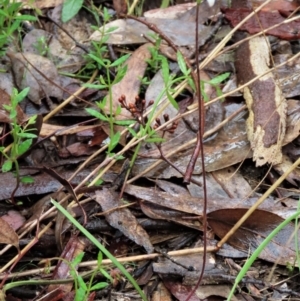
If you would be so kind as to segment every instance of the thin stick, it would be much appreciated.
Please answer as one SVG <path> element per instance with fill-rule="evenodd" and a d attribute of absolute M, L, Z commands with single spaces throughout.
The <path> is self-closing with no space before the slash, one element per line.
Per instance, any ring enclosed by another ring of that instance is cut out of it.
<path fill-rule="evenodd" d="M 157 253 L 153 253 L 151 254 L 146 254 L 142 255 L 130 256 L 122 258 L 117 258 L 119 262 L 135 262 L 154 259 L 159 257 L 163 257 L 164 255 Z M 45 272 L 45 268 L 49 272 L 54 270 L 56 266 L 50 266 L 52 267 L 33 269 L 28 271 L 22 272 L 13 273 L 7 276 L 7 279 L 11 279 L 11 278 L 28 276 L 36 274 L 41 274 Z M 198 254 L 203 252 L 203 246 L 198 248 L 186 249 L 168 252 L 167 255 L 175 257 L 178 256 L 182 256 L 194 254 Z M 98 266 L 98 260 L 89 261 L 80 263 L 79 266 L 80 268 Z M 112 261 L 109 259 L 105 259 L 101 261 L 101 265 L 107 265 L 112 264 Z M 208 252 L 212 252 L 216 251 L 216 246 L 208 246 L 207 249 Z M 39 264 L 46 263 L 46 260 L 42 260 Z M 3 279 L 4 275 L 0 275 L 0 280 Z"/>

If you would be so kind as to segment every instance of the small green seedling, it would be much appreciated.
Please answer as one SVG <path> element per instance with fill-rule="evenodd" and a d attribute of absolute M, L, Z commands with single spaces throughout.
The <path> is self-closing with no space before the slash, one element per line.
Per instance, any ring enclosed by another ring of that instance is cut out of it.
<path fill-rule="evenodd" d="M 298 211 L 285 220 L 274 229 L 263 241 L 260 245 L 253 253 L 249 259 L 248 259 L 239 273 L 236 278 L 233 286 L 227 299 L 227 301 L 231 300 L 237 287 L 239 283 L 246 274 L 249 269 L 253 263 L 258 257 L 262 251 L 273 238 L 287 225 L 293 220 L 298 219 L 300 215 L 300 211 L 298 209 Z M 296 249 L 298 250 L 298 244 Z"/>
<path fill-rule="evenodd" d="M 70 274 L 74 278 L 75 294 L 75 301 L 83 301 L 88 300 L 90 293 L 91 292 L 97 290 L 101 290 L 108 286 L 110 284 L 107 282 L 99 282 L 95 284 L 94 285 L 94 280 L 95 276 L 99 273 L 111 282 L 114 280 L 112 278 L 106 270 L 101 267 L 101 265 L 103 257 L 101 252 L 98 253 L 97 264 L 97 269 L 95 269 L 90 278 L 87 284 L 86 283 L 82 276 L 77 273 L 76 270 L 76 266 L 80 263 L 81 263 L 84 255 L 83 251 L 75 257 L 71 264 Z"/>
<path fill-rule="evenodd" d="M 144 293 L 134 279 L 122 264 L 118 262 L 118 261 L 101 243 L 76 220 L 71 216 L 71 214 L 58 203 L 54 200 L 51 200 L 52 203 L 69 221 L 95 245 L 106 257 L 112 261 L 112 262 L 123 274 L 133 286 L 137 291 L 141 297 L 143 301 L 147 301 L 147 299 Z"/>
<path fill-rule="evenodd" d="M 13 142 L 9 153 L 7 154 L 4 147 L 0 147 L 0 151 L 6 160 L 2 166 L 2 172 L 8 172 L 12 170 L 14 165 L 17 179 L 24 183 L 32 183 L 33 181 L 32 177 L 26 176 L 20 177 L 19 171 L 19 167 L 18 158 L 26 152 L 32 145 L 33 139 L 37 137 L 36 135 L 32 133 L 35 129 L 30 127 L 35 124 L 36 119 L 37 115 L 31 116 L 24 126 L 18 124 L 17 117 L 17 111 L 18 105 L 27 95 L 29 91 L 29 88 L 25 88 L 25 89 L 18 93 L 17 89 L 13 89 L 13 92 L 11 96 L 11 105 L 3 105 L 4 109 L 8 112 L 11 120 L 11 133 L 13 140 Z"/>
<path fill-rule="evenodd" d="M 28 15 L 21 15 L 20 12 L 22 8 L 22 3 L 14 1 L 6 0 L 2 0 L 0 7 L 0 27 L 1 31 L 0 32 L 0 57 L 4 57 L 2 56 L 5 55 L 6 49 L 8 45 L 12 40 L 16 36 L 15 33 L 21 31 L 22 28 L 21 23 L 24 21 L 36 21 L 36 17 Z"/>

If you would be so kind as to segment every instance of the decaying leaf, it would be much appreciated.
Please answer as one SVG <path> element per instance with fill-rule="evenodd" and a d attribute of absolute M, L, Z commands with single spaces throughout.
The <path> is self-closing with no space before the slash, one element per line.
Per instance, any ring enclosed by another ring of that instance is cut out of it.
<path fill-rule="evenodd" d="M 83 252 L 86 246 L 87 239 L 83 238 L 79 238 L 76 236 L 72 236 L 69 240 L 64 249 L 61 256 L 64 260 L 65 261 L 59 261 L 53 273 L 53 279 L 65 279 L 69 277 L 71 268 L 69 262 L 72 262 L 76 257 L 78 255 Z M 50 292 L 59 288 L 65 293 L 67 293 L 71 291 L 73 286 L 73 283 L 69 282 L 71 283 L 59 284 L 53 284 L 48 287 L 47 291 Z"/>
<path fill-rule="evenodd" d="M 44 30 L 40 29 L 33 29 L 24 36 L 23 43 L 23 52 L 28 53 L 45 56 L 55 63 L 59 68 L 60 72 L 74 73 L 80 69 L 84 61 L 84 57 L 80 55 L 83 51 L 78 49 L 78 48 L 70 50 L 71 49 L 65 49 L 63 44 L 59 41 L 57 37 Z"/>
<path fill-rule="evenodd" d="M 283 154 L 283 159 L 282 163 L 273 166 L 273 168 L 281 175 L 287 171 L 289 170 L 293 163 L 289 157 L 287 155 Z M 300 182 L 300 169 L 298 168 L 297 168 L 290 172 L 286 178 L 286 180 L 290 182 L 293 185 L 297 187 L 297 183 L 294 181 Z"/>
<path fill-rule="evenodd" d="M 101 206 L 106 218 L 107 222 L 113 227 L 120 230 L 124 235 L 128 237 L 139 245 L 143 246 L 146 250 L 149 253 L 153 252 L 153 247 L 151 243 L 148 235 L 146 231 L 140 226 L 135 217 L 128 208 L 117 209 L 120 205 L 118 199 L 118 193 L 112 193 L 108 188 L 103 188 L 103 190 L 96 191 L 96 200 Z M 111 212 L 105 213 L 105 211 L 109 210 L 116 209 Z"/>
<path fill-rule="evenodd" d="M 249 117 L 247 121 L 247 134 L 253 150 L 253 159 L 258 167 L 267 163 L 274 164 L 279 164 L 282 160 L 282 152 L 281 150 L 286 128 L 286 102 L 283 96 L 280 88 L 275 81 L 272 73 L 268 73 L 261 77 L 253 83 L 243 89 L 244 96 L 249 110 Z M 236 67 L 238 83 L 243 84 L 247 83 L 255 77 L 263 74 L 269 71 L 270 57 L 269 51 L 270 47 L 264 37 L 255 37 L 239 46 L 236 53 Z"/>
<path fill-rule="evenodd" d="M 152 218 L 164 218 L 177 223 L 182 223 L 181 217 L 186 217 L 190 214 L 198 215 L 202 215 L 203 205 L 203 199 L 185 196 L 184 201 L 180 195 L 173 195 L 150 188 L 144 188 L 132 185 L 126 185 L 125 192 L 147 201 L 140 206 L 144 213 Z M 246 252 L 249 250 L 253 251 L 261 244 L 262 240 L 286 218 L 296 212 L 277 204 L 273 199 L 267 199 L 261 206 L 262 209 L 256 210 L 237 232 L 233 235 L 231 239 L 228 243 L 232 246 Z M 212 199 L 209 198 L 207 210 L 208 216 L 208 223 L 213 230 L 219 237 L 223 237 L 251 206 L 256 202 L 257 198 L 241 199 L 222 198 Z M 295 251 L 294 240 L 289 240 L 294 232 L 295 226 L 291 223 L 279 233 L 259 257 L 268 261 L 274 262 L 281 256 L 279 263 L 294 262 L 296 252 Z M 195 228 L 193 224 L 186 222 L 185 225 L 192 228 Z M 149 207 L 147 202 L 151 203 Z"/>
<path fill-rule="evenodd" d="M 60 84 L 59 76 L 56 68 L 54 64 L 48 59 L 39 55 L 28 53 L 18 53 L 8 52 L 7 54 L 11 60 L 12 64 L 12 68 L 17 86 L 18 86 L 20 90 L 30 86 L 30 90 L 28 94 L 28 98 L 35 104 L 40 105 L 41 103 L 41 99 L 47 97 L 54 97 L 60 100 L 62 97 L 63 91 L 59 88 Z"/>
<path fill-rule="evenodd" d="M 13 210 L 9 210 L 5 215 L 1 216 L 1 220 L 2 219 L 8 223 L 11 227 L 12 229 L 16 231 L 17 230 L 25 223 L 25 219 L 24 216 L 21 215 L 20 212 Z"/>
<path fill-rule="evenodd" d="M 186 4 L 183 10 L 175 10 L 177 7 L 172 7 L 164 9 L 164 14 L 154 9 L 154 13 L 147 12 L 147 17 L 142 19 L 151 24 L 153 24 L 157 27 L 172 40 L 175 45 L 180 46 L 195 45 L 195 26 L 196 6 L 191 7 L 191 5 Z M 100 41 L 104 34 L 109 36 L 107 43 L 114 44 L 125 44 L 144 43 L 148 41 L 143 37 L 155 33 L 145 25 L 137 21 L 128 18 L 121 20 L 121 19 L 110 22 L 91 35 L 90 40 Z M 205 26 L 201 24 L 207 21 L 208 17 L 214 15 L 218 10 L 217 6 L 211 8 L 207 5 L 207 1 L 202 1 L 199 17 L 199 29 L 198 33 L 199 39 L 199 46 L 203 45 L 207 39 L 211 35 L 212 27 L 210 26 Z M 116 29 L 108 34 L 106 33 L 111 28 Z M 169 13 L 171 9 L 174 13 Z"/>
<path fill-rule="evenodd" d="M 270 212 L 263 210 L 256 210 L 231 237 L 227 243 L 246 252 L 248 249 L 251 253 L 255 251 L 262 242 L 284 219 Z M 294 264 L 296 258 L 295 239 L 293 236 L 295 231 L 295 225 L 291 222 L 279 232 L 263 250 L 258 257 L 271 262 L 276 262 L 283 265 L 290 263 Z M 210 226 L 217 235 L 222 238 L 245 213 L 248 209 L 238 209 L 224 210 L 220 209 L 208 214 L 208 222 Z M 299 242 L 299 233 L 297 237 Z"/>
<path fill-rule="evenodd" d="M 273 26 L 281 23 L 281 25 L 269 30 L 265 33 L 278 37 L 282 39 L 291 40 L 298 40 L 300 36 L 299 31 L 296 29 L 299 28 L 299 19 L 289 23 L 282 23 L 287 19 L 284 18 L 280 12 L 275 10 L 276 11 L 260 11 L 255 15 L 244 23 L 240 28 L 240 30 L 245 30 L 252 34 L 260 32 L 265 29 L 269 28 Z M 234 27 L 238 24 L 250 14 L 253 10 L 246 8 L 241 8 L 237 9 L 233 8 L 228 8 L 223 10 L 225 17 L 229 20 L 232 27 Z M 271 2 L 276 2 L 275 0 Z"/>
<path fill-rule="evenodd" d="M 143 45 L 136 50 L 126 62 L 127 70 L 125 75 L 119 83 L 113 85 L 112 90 L 112 95 L 113 109 L 115 110 L 120 104 L 118 100 L 123 94 L 126 98 L 127 103 L 131 102 L 135 102 L 135 98 L 139 95 L 140 85 L 148 64 L 146 62 L 151 56 L 150 52 L 148 48 L 152 46 L 149 42 L 148 44 Z M 123 108 L 120 115 L 120 119 L 132 119 L 131 113 L 124 109 Z M 107 113 L 110 109 L 109 106 L 109 102 L 107 102 Z M 130 87 L 130 89 L 127 88 Z"/>
<path fill-rule="evenodd" d="M 6 244 L 10 244 L 14 246 L 19 250 L 19 238 L 15 231 L 13 229 L 9 224 L 9 223 L 2 218 L 0 216 L 0 243 Z"/>

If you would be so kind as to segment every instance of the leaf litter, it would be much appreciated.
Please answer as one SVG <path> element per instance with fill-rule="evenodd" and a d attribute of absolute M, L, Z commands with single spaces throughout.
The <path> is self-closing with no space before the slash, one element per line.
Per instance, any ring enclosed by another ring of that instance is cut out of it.
<path fill-rule="evenodd" d="M 0 273 L 11 272 L 0 279 L 23 278 L 15 266 L 22 268 L 21 251 L 27 252 L 25 260 L 43 264 L 43 269 L 31 271 L 42 279 L 48 267 L 51 279 L 65 280 L 72 271 L 69 264 L 84 250 L 84 262 L 76 266 L 76 273 L 83 273 L 99 253 L 94 246 L 74 230 L 65 217 L 55 212 L 50 204 L 51 198 L 62 201 L 65 208 L 83 224 L 88 216 L 85 226 L 117 256 L 132 258 L 144 254 L 134 267 L 125 265 L 148 293 L 148 300 L 160 300 L 162 293 L 166 300 L 185 300 L 198 280 L 204 256 L 192 252 L 203 247 L 203 187 L 201 159 L 197 159 L 190 185 L 183 184 L 183 176 L 193 150 L 199 128 L 197 103 L 192 84 L 186 77 L 176 81 L 186 70 L 184 61 L 165 40 L 157 37 L 154 27 L 167 36 L 195 68 L 195 33 L 196 3 L 177 3 L 167 8 L 146 9 L 153 4 L 146 0 L 140 20 L 121 16 L 127 11 L 123 1 L 113 1 L 113 9 L 118 13 L 104 24 L 105 12 L 97 9 L 97 18 L 83 9 L 67 23 L 61 22 L 62 2 L 37 1 L 31 8 L 44 8 L 46 14 L 31 26 L 18 42 L 11 43 L 2 61 L 0 111 L 2 152 L 13 142 L 11 132 L 11 117 L 5 108 L 9 105 L 13 87 L 21 90 L 30 86 L 30 93 L 17 107 L 18 124 L 24 127 L 29 116 L 37 112 L 45 116 L 39 136 L 26 154 L 19 158 L 21 175 L 31 175 L 33 183 L 19 183 L 17 191 L 15 172 L 0 173 L 0 186 L 2 205 L 0 242 L 4 245 L 0 254 L 6 258 Z M 207 242 L 213 252 L 207 253 L 202 287 L 189 300 L 198 300 L 215 296 L 226 298 L 242 263 L 282 221 L 297 211 L 300 177 L 297 168 L 285 176 L 286 181 L 278 187 L 227 241 L 218 251 L 215 246 L 279 176 L 284 174 L 299 157 L 300 108 L 299 103 L 299 54 L 297 24 L 297 1 L 272 1 L 242 25 L 226 46 L 225 52 L 200 68 L 205 102 L 204 164 L 208 192 L 207 215 L 209 231 Z M 252 271 L 269 270 L 272 264 L 278 264 L 268 281 L 264 281 L 267 274 L 263 271 L 254 284 L 250 271 L 242 281 L 254 298 L 265 296 L 257 289 L 263 287 L 271 294 L 298 296 L 297 275 L 294 282 L 286 279 L 287 267 L 298 267 L 297 258 L 299 234 L 295 235 L 295 225 L 291 223 L 276 235 L 258 257 Z M 204 61 L 225 35 L 260 5 L 261 1 L 253 1 L 242 8 L 240 1 L 232 1 L 231 6 L 218 0 L 212 7 L 205 1 L 200 5 L 198 37 L 199 57 Z M 50 284 L 45 291 L 39 290 L 39 296 L 59 300 L 73 299 L 76 292 L 72 283 Z M 137 294 L 132 288 L 123 286 L 124 278 L 109 266 L 108 270 L 114 280 L 109 287 L 111 296 Z M 47 114 L 87 82 L 96 69 L 99 74 L 76 99 L 48 119 Z M 111 92 L 106 82 L 108 74 L 103 63 L 107 58 L 113 62 L 130 52 L 129 58 L 109 70 L 112 82 Z M 101 120 L 96 120 L 83 109 L 101 107 Z M 285 291 L 275 285 L 271 277 L 281 279 L 289 288 Z M 132 159 L 136 154 L 136 159 L 126 171 L 122 169 L 124 159 Z M 89 293 L 89 300 L 106 296 L 108 292 Z M 50 258 L 55 256 L 64 260 L 47 267 Z M 251 39 L 230 50 L 231 45 L 248 37 Z M 127 71 L 114 82 L 114 78 L 122 68 Z M 82 203 L 82 207 L 73 203 L 74 193 Z M 266 36 L 252 37 L 253 33 L 260 33 L 266 28 Z M 279 97 L 271 106 L 269 96 L 273 94 Z M 18 204 L 9 204 L 13 193 L 17 199 Z M 154 252 L 159 254 L 156 262 L 150 259 Z M 240 291 L 234 298 L 240 301 L 244 293 Z M 233 259 L 234 269 L 223 258 Z M 15 261 L 7 266 L 6 262 L 16 255 Z M 105 51 L 105 57 L 99 58 L 100 51 Z M 35 241 L 44 228 L 48 230 Z M 272 81 L 266 90 L 265 80 Z M 192 254 L 181 255 L 182 249 Z M 139 143 L 137 154 L 133 145 Z M 165 252 L 176 252 L 173 257 Z M 14 245 L 19 252 L 9 248 Z"/>

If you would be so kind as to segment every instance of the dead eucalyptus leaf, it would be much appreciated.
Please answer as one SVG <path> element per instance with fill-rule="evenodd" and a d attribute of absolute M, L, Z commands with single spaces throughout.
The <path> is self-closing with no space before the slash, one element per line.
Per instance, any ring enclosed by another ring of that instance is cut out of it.
<path fill-rule="evenodd" d="M 126 98 L 127 103 L 131 102 L 135 103 L 135 99 L 139 94 L 141 80 L 144 76 L 147 66 L 147 59 L 150 59 L 151 55 L 148 48 L 152 45 L 149 43 L 143 45 L 136 50 L 134 52 L 126 62 L 127 70 L 125 75 L 120 82 L 112 86 L 112 92 L 113 112 L 120 104 L 118 100 L 123 94 Z M 121 113 L 118 117 L 121 119 L 132 119 L 131 113 L 123 108 Z M 110 106 L 109 101 L 106 109 L 109 114 Z"/>
<path fill-rule="evenodd" d="M 30 86 L 30 90 L 28 94 L 28 98 L 34 103 L 41 106 L 41 99 L 47 97 L 54 97 L 60 100 L 62 99 L 63 91 L 57 86 L 60 86 L 60 81 L 58 73 L 56 68 L 54 64 L 48 59 L 39 55 L 30 53 L 20 53 L 6 52 L 12 63 L 12 68 L 14 75 L 15 80 L 17 85 L 19 89 L 23 89 Z"/>
<path fill-rule="evenodd" d="M 117 209 L 120 205 L 118 198 L 118 194 L 115 192 L 113 192 L 106 188 L 103 188 L 100 192 L 100 190 L 96 191 L 96 202 L 100 204 L 105 215 L 107 222 L 113 227 L 120 231 L 126 236 L 138 244 L 142 246 L 146 249 L 147 253 L 152 253 L 154 249 L 151 243 L 148 235 L 146 231 L 140 226 L 135 217 L 128 208 L 123 208 Z M 105 211 L 110 211 L 112 212 L 105 213 Z M 110 210 L 115 209 L 112 211 Z"/>
<path fill-rule="evenodd" d="M 154 10 L 151 12 L 147 11 L 147 17 L 141 19 L 158 27 L 164 34 L 170 38 L 175 45 L 180 46 L 195 45 L 195 30 L 196 6 L 189 5 L 181 6 L 181 10 L 175 7 L 160 9 L 160 11 Z M 107 43 L 112 44 L 125 44 L 144 43 L 148 41 L 144 37 L 155 33 L 145 25 L 135 20 L 129 19 L 118 19 L 107 24 L 91 35 L 90 40 L 100 41 L 105 36 L 109 36 Z M 200 4 L 199 25 L 198 33 L 199 39 L 199 46 L 203 45 L 211 34 L 212 28 L 211 26 L 204 26 L 203 23 L 207 21 L 208 17 L 214 15 L 219 9 L 218 5 L 214 5 L 211 9 L 208 5 L 206 1 L 205 1 Z M 107 34 L 110 28 L 115 28 L 115 30 Z M 170 11 L 176 12 L 171 14 Z"/>
<path fill-rule="evenodd" d="M 9 210 L 5 215 L 1 216 L 1 220 L 2 219 L 8 223 L 12 228 L 15 231 L 19 229 L 20 227 L 24 225 L 25 221 L 25 217 L 20 214 L 21 213 L 15 210 Z"/>
<path fill-rule="evenodd" d="M 6 244 L 10 244 L 16 247 L 18 250 L 19 252 L 19 238 L 15 231 L 13 229 L 9 224 L 7 221 L 5 221 L 1 216 L 0 218 L 0 243 Z"/>
<path fill-rule="evenodd" d="M 281 223 L 284 219 L 273 213 L 263 210 L 257 209 L 230 238 L 227 243 L 246 252 L 249 251 L 253 253 L 267 236 Z M 295 231 L 295 225 L 291 222 L 279 232 L 263 250 L 258 257 L 270 262 L 276 262 L 283 265 L 290 263 L 294 264 L 296 259 L 295 240 L 293 236 Z M 248 209 L 237 208 L 239 209 L 225 209 L 217 210 L 208 214 L 208 223 L 218 237 L 223 238 L 234 225 L 245 213 Z M 298 240 L 299 242 L 300 234 L 298 234 Z"/>

